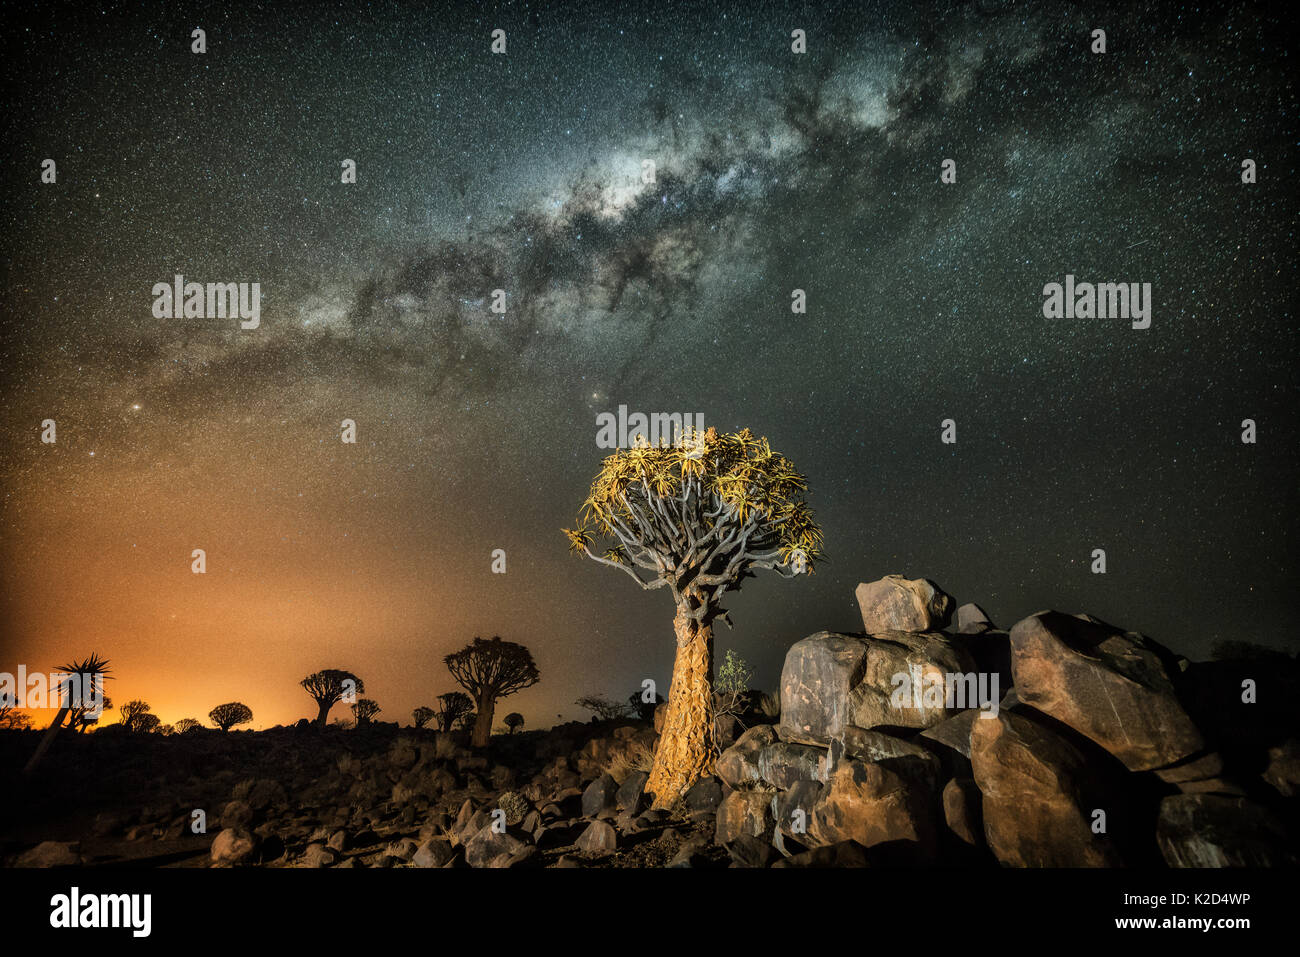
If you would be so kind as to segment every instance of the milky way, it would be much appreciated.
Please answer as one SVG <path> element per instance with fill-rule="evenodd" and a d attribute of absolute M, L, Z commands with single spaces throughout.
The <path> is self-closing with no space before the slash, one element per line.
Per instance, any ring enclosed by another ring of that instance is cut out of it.
<path fill-rule="evenodd" d="M 669 603 L 567 553 L 560 527 L 570 523 L 600 462 L 595 416 L 619 408 L 702 413 L 707 424 L 763 433 L 807 475 L 831 562 L 807 580 L 756 580 L 731 604 L 736 630 L 718 638 L 757 665 L 759 683 L 774 687 L 785 648 L 813 630 L 858 628 L 852 587 L 891 572 L 931 578 L 1005 625 L 1045 607 L 1090 612 L 1201 658 L 1222 638 L 1300 647 L 1288 606 L 1296 572 L 1295 265 L 1296 90 L 1282 16 L 1221 6 L 1007 4 L 825 8 L 727 4 L 480 7 L 434 13 L 389 5 L 276 11 L 67 8 L 8 28 L 9 109 L 3 148 L 3 588 L 3 667 L 47 665 L 97 648 L 123 665 L 115 697 L 148 697 L 169 721 L 239 695 L 266 725 L 307 713 L 295 681 L 320 666 L 359 671 L 392 720 L 451 687 L 440 657 L 482 633 L 532 646 L 544 679 L 514 704 L 534 723 L 575 715 L 579 693 L 628 694 L 648 675 L 666 684 L 672 653 Z M 226 319 L 155 319 L 150 288 L 179 274 L 198 282 L 260 282 L 263 314 L 255 331 Z M 1152 284 L 1151 328 L 1118 319 L 1044 319 L 1043 286 L 1069 276 Z M 208 551 L 207 575 L 190 574 L 190 551 Z M 356 446 L 338 441 L 343 418 L 357 422 Z M 507 574 L 491 574 L 492 549 L 507 551 Z M 56 419 L 58 443 L 40 442 L 41 422 Z M 807 54 L 791 52 L 791 30 L 807 32 Z M 940 442 L 943 420 L 956 420 L 957 444 Z M 1106 550 L 1107 574 L 1091 573 L 1094 548 Z M 1257 422 L 1258 443 L 1240 442 L 1245 418 Z M 40 182 L 45 158 L 57 161 L 57 183 Z M 1258 182 L 1242 183 L 1242 160 L 1256 161 Z M 191 52 L 193 28 L 205 30 L 207 53 Z M 1091 52 L 1093 29 L 1106 30 L 1106 53 Z M 794 289 L 807 293 L 807 313 L 790 311 Z M 356 183 L 340 182 L 343 160 L 356 161 Z M 955 160 L 956 183 L 940 181 L 943 160 Z"/>

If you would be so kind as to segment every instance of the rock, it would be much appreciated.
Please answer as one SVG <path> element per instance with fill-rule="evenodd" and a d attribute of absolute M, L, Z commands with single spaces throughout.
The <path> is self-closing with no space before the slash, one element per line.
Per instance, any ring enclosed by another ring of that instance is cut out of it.
<path fill-rule="evenodd" d="M 1092 810 L 1099 805 L 1085 797 L 1082 783 L 1090 773 L 1080 752 L 1053 732 L 1021 715 L 1003 710 L 995 719 L 974 720 L 971 733 L 971 756 L 974 778 L 983 796 L 982 807 L 986 843 L 1003 865 L 1022 867 L 1085 867 L 1116 866 L 1121 863 L 1108 838 L 1091 832 Z"/>
<path fill-rule="evenodd" d="M 537 847 L 544 850 L 573 845 L 583 830 L 582 823 L 573 821 L 561 821 L 543 827 L 535 834 L 535 842 Z"/>
<path fill-rule="evenodd" d="M 762 749 L 778 740 L 775 727 L 771 725 L 757 725 L 743 733 L 732 746 L 723 751 L 716 762 L 715 773 L 727 785 L 734 788 L 758 782 L 760 778 L 758 763 L 758 756 Z"/>
<path fill-rule="evenodd" d="M 833 844 L 817 847 L 795 854 L 786 860 L 777 862 L 773 867 L 814 868 L 833 867 L 867 867 L 870 862 L 866 848 L 851 839 Z"/>
<path fill-rule="evenodd" d="M 700 837 L 689 840 L 683 843 L 676 853 L 666 866 L 670 868 L 692 868 L 704 862 L 703 852 L 706 842 L 704 838 Z"/>
<path fill-rule="evenodd" d="M 338 859 L 338 854 L 334 849 L 319 843 L 311 843 L 306 848 L 299 862 L 298 866 L 305 868 L 322 868 L 334 865 Z"/>
<path fill-rule="evenodd" d="M 633 769 L 627 776 L 619 787 L 615 797 L 616 807 L 635 816 L 640 812 L 645 802 L 644 788 L 649 776 L 647 772 Z"/>
<path fill-rule="evenodd" d="M 763 748 L 758 757 L 758 767 L 761 780 L 779 789 L 788 789 L 800 780 L 824 781 L 826 750 L 803 745 L 778 741 Z"/>
<path fill-rule="evenodd" d="M 509 868 L 523 862 L 535 852 L 536 848 L 526 843 L 508 831 L 497 831 L 490 824 L 482 828 L 465 844 L 465 859 L 471 868 Z"/>
<path fill-rule="evenodd" d="M 942 793 L 942 799 L 945 822 L 949 831 L 961 842 L 972 847 L 983 847 L 984 841 L 982 807 L 982 795 L 975 781 L 970 778 L 953 778 L 947 782 Z"/>
<path fill-rule="evenodd" d="M 876 730 L 867 730 L 848 725 L 840 737 L 832 741 L 828 757 L 826 778 L 834 771 L 840 756 L 880 764 L 932 792 L 938 787 L 941 768 L 939 759 L 924 748 L 899 737 Z"/>
<path fill-rule="evenodd" d="M 1164 782 L 1178 786 L 1215 779 L 1221 775 L 1224 769 L 1222 756 L 1215 752 L 1207 752 L 1182 761 L 1172 766 L 1158 769 L 1153 773 Z"/>
<path fill-rule="evenodd" d="M 582 795 L 581 803 L 582 817 L 595 818 L 604 813 L 613 813 L 616 809 L 616 798 L 618 790 L 618 784 L 608 773 L 599 775 L 586 789 Z"/>
<path fill-rule="evenodd" d="M 772 811 L 775 830 L 781 834 L 806 843 L 808 839 L 807 835 L 813 812 L 824 788 L 821 783 L 813 781 L 799 781 L 789 790 L 776 794 L 772 799 Z"/>
<path fill-rule="evenodd" d="M 995 627 L 983 609 L 975 603 L 966 603 L 957 608 L 956 615 L 956 628 L 959 633 L 969 634 L 982 632 Z"/>
<path fill-rule="evenodd" d="M 706 777 L 699 780 L 686 791 L 683 800 L 688 812 L 693 816 L 702 817 L 712 817 L 721 803 L 722 797 L 721 785 L 717 779 L 712 777 Z"/>
<path fill-rule="evenodd" d="M 862 680 L 866 667 L 867 643 L 856 636 L 821 631 L 796 643 L 787 652 L 781 676 L 781 719 L 778 727 L 781 739 L 801 743 L 824 745 L 852 721 L 849 694 Z"/>
<path fill-rule="evenodd" d="M 455 852 L 449 841 L 443 838 L 431 838 L 420 845 L 411 860 L 413 866 L 421 868 L 440 868 L 450 862 L 455 856 Z"/>
<path fill-rule="evenodd" d="M 656 735 L 662 734 L 667 717 L 668 702 L 662 702 L 655 707 L 653 723 Z"/>
<path fill-rule="evenodd" d="M 781 741 L 826 746 L 850 724 L 864 729 L 883 727 L 922 728 L 936 724 L 965 708 L 966 701 L 955 701 L 950 709 L 944 695 L 925 694 L 926 687 L 936 684 L 943 690 L 949 675 L 974 675 L 974 665 L 968 654 L 942 634 L 884 633 L 867 637 L 822 632 L 795 643 L 786 655 L 781 681 L 781 719 L 777 729 Z M 918 696 L 910 694 L 912 682 L 918 682 Z M 967 684 L 954 682 L 964 693 Z"/>
<path fill-rule="evenodd" d="M 251 862 L 257 853 L 257 840 L 255 836 L 243 828 L 225 828 L 214 839 L 210 849 L 210 857 L 214 864 L 235 864 Z"/>
<path fill-rule="evenodd" d="M 970 756 L 970 739 L 972 723 L 978 718 L 981 712 L 971 708 L 921 731 L 920 737 L 931 740 L 963 757 L 969 762 Z"/>
<path fill-rule="evenodd" d="M 577 848 L 584 853 L 595 856 L 604 856 L 614 853 L 617 848 L 617 835 L 614 828 L 609 824 L 603 821 L 593 821 L 586 829 L 578 839 L 576 843 Z"/>
<path fill-rule="evenodd" d="M 341 853 L 349 848 L 348 834 L 345 830 L 339 829 L 329 836 L 327 846 L 337 852 Z"/>
<path fill-rule="evenodd" d="M 1280 745 L 1272 747 L 1268 750 L 1268 764 L 1263 774 L 1263 779 L 1285 797 L 1294 797 L 1300 794 L 1300 741 L 1292 737 Z"/>
<path fill-rule="evenodd" d="M 1161 802 L 1156 830 L 1156 839 L 1165 861 L 1172 867 L 1189 867 L 1204 868 L 1294 866 L 1297 860 L 1284 849 L 1287 843 L 1285 829 L 1267 810 L 1243 798 L 1208 794 L 1180 794 L 1167 797 Z"/>
<path fill-rule="evenodd" d="M 768 842 L 746 834 L 742 834 L 727 845 L 727 850 L 735 867 L 748 868 L 762 868 L 768 866 L 777 854 L 776 849 Z"/>
<path fill-rule="evenodd" d="M 727 845 L 743 835 L 754 837 L 769 838 L 773 827 L 772 804 L 776 791 L 761 789 L 733 790 L 724 798 L 718 808 L 716 816 L 714 844 Z"/>
<path fill-rule="evenodd" d="M 49 868 L 71 866 L 80 866 L 83 862 L 80 845 L 78 842 L 45 841 L 19 856 L 14 862 L 14 866 L 22 868 Z"/>
<path fill-rule="evenodd" d="M 1168 651 L 1135 633 L 1121 633 L 1112 627 L 1050 610 L 1024 619 L 1011 629 L 1013 675 L 1019 700 L 1047 714 L 1096 742 L 1132 770 L 1148 770 L 1175 763 L 1204 748 L 1203 738 L 1179 702 L 1167 666 L 1172 666 L 1173 657 Z"/>
<path fill-rule="evenodd" d="M 820 844 L 831 844 L 850 839 L 868 848 L 890 842 L 902 861 L 921 863 L 930 861 L 935 854 L 937 834 L 928 794 L 914 783 L 882 765 L 848 758 L 841 760 L 813 810 L 808 833 Z"/>
<path fill-rule="evenodd" d="M 908 580 L 900 575 L 888 575 L 878 581 L 859 584 L 855 592 L 866 633 L 872 635 L 888 632 L 923 632 L 941 629 L 948 624 L 953 604 L 953 600 L 934 583 L 925 579 Z"/>
<path fill-rule="evenodd" d="M 288 797 L 284 786 L 278 781 L 267 779 L 248 779 L 238 784 L 232 793 L 232 800 L 244 800 L 254 811 L 263 811 L 274 805 L 279 806 L 288 805 Z"/>
<path fill-rule="evenodd" d="M 221 814 L 219 821 L 222 827 L 233 828 L 249 827 L 256 816 L 253 808 L 244 800 L 232 800 L 226 804 Z"/>

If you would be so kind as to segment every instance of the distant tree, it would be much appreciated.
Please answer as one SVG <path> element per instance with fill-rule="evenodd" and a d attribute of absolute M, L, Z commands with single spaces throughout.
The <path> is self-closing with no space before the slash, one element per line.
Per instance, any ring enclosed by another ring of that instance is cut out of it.
<path fill-rule="evenodd" d="M 645 691 L 639 690 L 633 692 L 629 697 L 629 708 L 639 719 L 648 722 L 653 720 L 656 707 L 664 702 L 663 696 L 656 693 L 652 701 L 645 700 Z"/>
<path fill-rule="evenodd" d="M 511 712 L 504 717 L 503 721 L 505 726 L 510 734 L 514 734 L 520 728 L 524 725 L 525 721 L 524 717 L 519 712 Z"/>
<path fill-rule="evenodd" d="M 746 430 L 725 435 L 712 428 L 682 436 L 681 441 L 651 446 L 641 443 L 606 456 L 582 507 L 577 528 L 564 530 L 574 553 L 622 571 L 645 590 L 666 588 L 674 601 L 676 654 L 665 722 L 646 791 L 655 795 L 655 808 L 669 808 L 696 781 L 713 770 L 716 753 L 713 698 L 713 621 L 731 622 L 721 604 L 725 595 L 764 568 L 788 578 L 810 571 L 821 557 L 822 534 L 803 496 L 808 484 L 788 459 L 772 450 L 768 441 Z"/>
<path fill-rule="evenodd" d="M 351 706 L 357 728 L 370 724 L 374 716 L 382 710 L 378 704 L 373 699 L 362 698 Z"/>
<path fill-rule="evenodd" d="M 221 731 L 226 732 L 233 726 L 250 722 L 253 718 L 253 712 L 247 706 L 239 702 L 229 702 L 215 707 L 209 714 L 209 718 Z"/>
<path fill-rule="evenodd" d="M 112 699 L 105 694 L 97 711 L 90 707 L 85 706 L 74 708 L 70 714 L 68 726 L 75 729 L 79 733 L 85 733 L 88 728 L 98 724 L 104 712 L 113 708 Z"/>
<path fill-rule="evenodd" d="M 473 702 L 465 692 L 453 691 L 437 696 L 442 708 L 435 713 L 437 724 L 439 731 L 449 732 L 458 727 L 465 714 L 473 712 Z"/>
<path fill-rule="evenodd" d="M 539 674 L 530 651 L 523 645 L 503 640 L 498 636 L 485 640 L 476 636 L 470 644 L 460 651 L 446 656 L 444 661 L 452 675 L 474 700 L 476 709 L 476 720 L 470 743 L 476 747 L 485 747 L 489 742 L 496 701 L 535 684 L 539 681 Z"/>
<path fill-rule="evenodd" d="M 142 700 L 137 699 L 128 702 L 119 709 L 120 723 L 129 731 L 136 732 L 145 730 L 145 725 L 150 724 L 144 719 L 150 710 L 150 706 Z"/>
<path fill-rule="evenodd" d="M 354 723 L 352 719 L 345 717 L 338 717 L 329 721 L 330 725 L 341 729 L 349 729 L 353 727 Z"/>
<path fill-rule="evenodd" d="M 177 732 L 183 734 L 201 728 L 202 726 L 201 722 L 196 719 L 190 718 L 184 718 L 177 722 L 176 727 Z"/>
<path fill-rule="evenodd" d="M 30 728 L 31 722 L 30 715 L 24 711 L 19 711 L 10 706 L 0 706 L 0 729 L 13 730 L 26 730 Z"/>
<path fill-rule="evenodd" d="M 149 713 L 138 714 L 135 730 L 139 733 L 156 733 L 162 725 L 161 720 L 156 714 Z"/>
<path fill-rule="evenodd" d="M 108 660 L 99 657 L 95 652 L 86 659 L 61 666 L 57 671 L 70 677 L 61 685 L 59 696 L 61 707 L 22 772 L 26 774 L 34 771 L 53 742 L 64 722 L 74 707 L 85 703 L 84 699 L 89 698 L 91 687 L 102 687 L 102 681 L 109 676 Z"/>
<path fill-rule="evenodd" d="M 630 705 L 616 702 L 602 695 L 587 695 L 577 699 L 575 703 L 580 707 L 593 713 L 594 717 L 600 720 L 612 720 L 627 717 L 630 711 Z"/>
<path fill-rule="evenodd" d="M 414 726 L 419 729 L 424 728 L 427 723 L 437 715 L 434 709 L 424 706 L 419 706 L 413 710 L 412 714 Z"/>
<path fill-rule="evenodd" d="M 309 675 L 299 683 L 317 703 L 319 709 L 316 725 L 322 729 L 326 726 L 329 712 L 333 705 L 349 694 L 360 694 L 365 692 L 364 683 L 360 678 L 347 670 L 328 669 Z"/>
<path fill-rule="evenodd" d="M 156 729 L 156 733 L 157 733 L 163 736 L 170 736 L 176 734 L 175 726 L 171 724 L 160 724 Z"/>

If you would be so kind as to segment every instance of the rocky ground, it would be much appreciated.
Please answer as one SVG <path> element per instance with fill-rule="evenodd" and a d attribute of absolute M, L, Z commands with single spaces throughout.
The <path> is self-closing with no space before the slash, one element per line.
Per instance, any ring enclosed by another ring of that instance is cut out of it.
<path fill-rule="evenodd" d="M 665 705 L 650 722 L 596 722 L 496 737 L 484 752 L 472 751 L 463 735 L 377 724 L 357 731 L 300 725 L 257 732 L 196 731 L 167 737 L 114 731 L 60 737 L 37 776 L 11 779 L 0 808 L 0 855 L 9 866 L 526 867 L 1066 866 L 1294 866 L 1300 808 L 1300 742 L 1293 707 L 1300 684 L 1296 659 L 1279 654 L 1193 664 L 1147 638 L 1086 616 L 1044 611 L 1001 631 L 973 604 L 959 608 L 932 582 L 891 577 L 857 588 L 865 628 L 861 634 L 817 633 L 790 647 L 782 675 L 778 714 L 756 708 L 717 722 L 722 748 L 714 775 L 699 782 L 672 811 L 652 811 L 643 791 Z M 959 674 L 997 695 L 990 702 L 894 694 L 904 673 L 921 688 Z M 39 732 L 0 732 L 0 767 L 18 769 L 35 747 Z"/>

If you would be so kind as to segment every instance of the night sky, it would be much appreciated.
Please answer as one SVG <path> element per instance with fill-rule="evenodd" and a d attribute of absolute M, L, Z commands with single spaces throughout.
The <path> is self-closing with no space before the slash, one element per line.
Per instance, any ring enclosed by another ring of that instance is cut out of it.
<path fill-rule="evenodd" d="M 755 685 L 775 689 L 786 648 L 815 630 L 859 630 L 853 586 L 892 573 L 931 578 L 1005 627 L 1043 608 L 1089 612 L 1199 659 L 1221 638 L 1296 650 L 1296 367 L 1297 92 L 1287 13 L 1218 5 L 916 4 L 797 6 L 728 3 L 406 6 L 52 5 L 6 21 L 0 289 L 0 670 L 47 669 L 95 650 L 113 660 L 112 699 L 145 698 L 166 723 L 240 699 L 261 728 L 315 713 L 298 679 L 322 667 L 353 669 L 393 721 L 455 686 L 441 659 L 479 634 L 528 644 L 543 680 L 496 709 L 522 711 L 531 728 L 585 716 L 573 699 L 589 692 L 625 698 L 648 676 L 666 692 L 673 656 L 671 600 L 568 553 L 565 537 L 600 463 L 595 417 L 603 411 L 694 412 L 725 432 L 750 426 L 806 473 L 830 562 L 794 582 L 763 572 L 727 603 L 737 630 L 718 629 L 718 656 L 733 647 L 756 667 Z M 151 287 L 179 273 L 196 282 L 260 282 L 261 327 L 245 331 L 236 319 L 155 319 Z M 1066 278 L 1153 284 L 1150 329 L 1119 319 L 1044 319 L 1043 286 Z M 1107 574 L 1090 573 L 1092 549 L 1106 549 Z M 192 549 L 207 550 L 207 574 L 190 572 Z M 1257 421 L 1258 444 L 1241 443 L 1242 419 Z M 357 161 L 357 183 L 340 183 L 342 159 Z M 357 444 L 339 441 L 343 418 L 357 422 Z M 791 313 L 791 290 L 806 290 L 807 314 Z M 44 419 L 57 420 L 57 444 L 39 441 Z M 945 418 L 957 420 L 956 445 L 939 441 Z M 807 54 L 790 52 L 794 28 L 807 31 Z M 956 184 L 939 182 L 943 159 L 956 160 Z M 505 315 L 488 309 L 495 288 L 507 290 Z M 206 30 L 207 53 L 191 53 L 193 28 Z M 1244 158 L 1256 160 L 1258 183 L 1241 183 Z M 43 159 L 57 161 L 57 183 L 41 183 Z M 1107 53 L 1089 51 L 1095 28 L 1107 31 Z M 489 52 L 495 28 L 506 30 L 507 53 Z M 491 573 L 494 548 L 507 551 L 506 574 Z"/>

